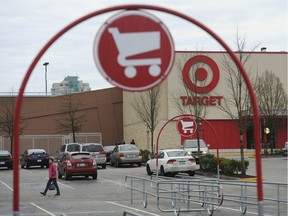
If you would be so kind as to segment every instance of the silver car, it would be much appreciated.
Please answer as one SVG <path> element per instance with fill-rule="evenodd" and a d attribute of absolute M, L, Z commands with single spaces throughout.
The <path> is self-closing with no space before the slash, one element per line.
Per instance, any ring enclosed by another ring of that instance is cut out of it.
<path fill-rule="evenodd" d="M 123 164 L 132 164 L 130 165 L 136 164 L 140 167 L 142 163 L 142 154 L 140 150 L 139 150 L 137 146 L 130 144 L 120 144 L 115 147 L 110 156 L 111 162 L 110 160 L 110 165 L 119 167 Z"/>
<path fill-rule="evenodd" d="M 83 151 L 90 152 L 91 156 L 96 160 L 97 165 L 102 167 L 104 170 L 106 167 L 106 153 L 103 148 L 102 144 L 96 143 L 84 143 L 86 144 L 81 144 L 81 151 Z"/>

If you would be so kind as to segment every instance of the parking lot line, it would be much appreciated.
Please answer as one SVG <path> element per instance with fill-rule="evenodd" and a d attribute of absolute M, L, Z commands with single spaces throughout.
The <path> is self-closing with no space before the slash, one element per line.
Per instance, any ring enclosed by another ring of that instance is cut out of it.
<path fill-rule="evenodd" d="M 156 216 L 160 216 L 160 215 L 152 213 L 138 209 L 127 206 L 113 202 L 109 201 L 104 201 L 111 204 L 117 205 L 121 207 L 130 209 L 136 211 L 151 215 Z"/>
<path fill-rule="evenodd" d="M 107 179 L 103 178 L 98 178 L 103 180 L 106 181 L 110 182 L 116 184 L 117 184 L 121 186 L 125 186 L 125 184 L 118 182 Z"/>
<path fill-rule="evenodd" d="M 24 171 L 32 174 L 33 172 L 26 169 L 21 169 Z"/>
<path fill-rule="evenodd" d="M 42 211 L 52 216 L 56 216 L 56 215 L 46 210 L 39 206 L 34 203 L 31 202 L 30 204 Z"/>
<path fill-rule="evenodd" d="M 241 212 L 239 211 L 241 210 L 232 208 L 226 207 L 222 207 L 222 206 L 218 208 L 232 211 L 236 212 L 234 211 L 239 212 Z M 249 213 L 247 210 L 246 215 L 248 213 L 249 214 L 258 215 L 258 213 L 257 212 L 253 212 L 249 211 Z M 271 216 L 273 215 L 264 214 L 264 216 Z"/>
<path fill-rule="evenodd" d="M 13 191 L 13 189 L 5 183 L 4 182 L 0 180 L 1 183 L 5 186 L 12 191 Z"/>

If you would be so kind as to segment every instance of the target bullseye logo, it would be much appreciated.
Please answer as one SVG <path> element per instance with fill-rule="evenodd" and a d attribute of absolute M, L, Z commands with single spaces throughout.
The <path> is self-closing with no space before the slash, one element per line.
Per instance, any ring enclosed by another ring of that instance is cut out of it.
<path fill-rule="evenodd" d="M 219 69 L 217 65 L 212 59 L 207 56 L 199 55 L 200 56 L 195 56 L 189 59 L 184 66 L 182 73 L 184 82 L 191 91 L 202 94 L 210 92 L 216 87 L 219 81 L 220 76 Z M 191 74 L 192 80 L 190 77 L 190 70 L 194 64 L 195 65 L 197 69 Z M 207 66 L 209 67 L 212 72 L 212 77 L 210 77 L 211 74 L 206 70 Z M 199 83 L 201 84 L 202 82 L 202 85 L 198 85 Z"/>

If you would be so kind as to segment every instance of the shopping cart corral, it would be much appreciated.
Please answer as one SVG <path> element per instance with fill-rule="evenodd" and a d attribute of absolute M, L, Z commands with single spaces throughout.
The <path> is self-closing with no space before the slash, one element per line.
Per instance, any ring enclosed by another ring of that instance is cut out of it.
<path fill-rule="evenodd" d="M 232 211 L 237 215 L 256 215 L 258 206 L 257 191 L 257 182 L 232 180 L 222 180 L 207 178 L 197 178 L 184 175 L 183 176 L 179 175 L 178 178 L 167 178 L 152 176 L 151 178 L 126 176 L 125 182 L 130 191 L 131 200 L 131 204 L 141 201 L 146 209 L 149 197 L 149 203 L 155 203 L 160 211 L 165 212 L 174 212 L 175 215 L 180 215 L 181 212 L 189 212 L 204 211 L 208 215 L 212 215 L 217 210 L 221 213 Z M 264 210 L 264 215 L 273 216 L 287 215 L 287 209 L 288 205 L 287 198 L 287 184 L 281 183 L 263 182 L 264 191 L 265 191 L 263 202 Z M 155 197 L 155 201 L 150 201 Z"/>
<path fill-rule="evenodd" d="M 143 205 L 146 209 L 148 202 L 148 195 L 151 199 L 155 198 L 157 207 L 160 211 L 165 212 L 173 212 L 177 216 L 182 212 L 192 212 L 203 211 L 207 213 L 207 215 L 212 215 L 215 210 L 221 206 L 223 199 L 223 191 L 221 185 L 213 183 L 207 183 L 199 181 L 195 181 L 176 179 L 163 179 L 157 178 L 157 179 L 141 177 L 130 176 L 126 176 L 125 181 L 126 187 L 130 189 L 131 205 L 137 200 L 139 200 L 139 194 L 142 198 Z"/>

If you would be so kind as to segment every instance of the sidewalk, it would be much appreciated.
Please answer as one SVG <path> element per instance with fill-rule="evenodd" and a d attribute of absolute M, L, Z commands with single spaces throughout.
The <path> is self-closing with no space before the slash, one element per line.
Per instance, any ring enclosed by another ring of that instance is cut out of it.
<path fill-rule="evenodd" d="M 241 154 L 240 153 L 240 149 L 219 149 L 219 157 L 235 156 L 239 156 L 239 158 Z M 253 149 L 246 149 L 242 150 L 244 151 L 244 156 L 247 157 L 254 157 L 255 155 L 255 150 Z M 216 149 L 209 149 L 209 153 L 212 154 L 214 154 L 216 157 L 217 151 Z"/>

